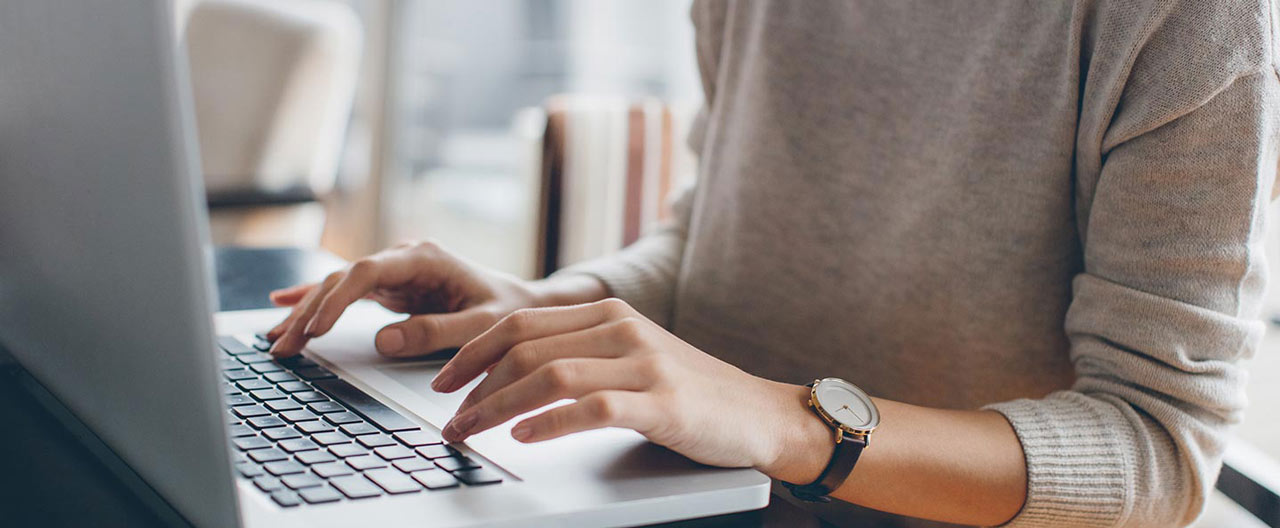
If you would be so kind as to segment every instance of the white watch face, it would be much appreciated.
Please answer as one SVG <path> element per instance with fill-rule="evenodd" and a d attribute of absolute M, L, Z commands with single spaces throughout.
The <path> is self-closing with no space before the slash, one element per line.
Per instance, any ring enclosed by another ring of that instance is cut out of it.
<path fill-rule="evenodd" d="M 846 381 L 835 378 L 828 378 L 820 381 L 814 386 L 814 392 L 817 402 L 825 412 L 841 424 L 856 430 L 870 430 L 875 428 L 879 422 L 878 411 L 867 395 L 860 389 Z"/>

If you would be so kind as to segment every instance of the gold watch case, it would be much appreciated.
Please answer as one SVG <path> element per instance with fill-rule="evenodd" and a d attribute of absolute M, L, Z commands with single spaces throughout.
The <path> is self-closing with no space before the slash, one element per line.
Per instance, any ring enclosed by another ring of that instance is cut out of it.
<path fill-rule="evenodd" d="M 879 413 L 873 401 L 867 394 L 855 385 L 845 380 L 838 378 L 824 378 L 813 381 L 811 387 L 808 405 L 834 430 L 836 443 L 843 442 L 846 433 L 861 440 L 868 445 L 870 436 L 879 425 Z M 871 411 L 872 415 L 865 423 L 858 426 L 851 426 L 842 422 L 824 407 L 818 396 L 820 388 L 827 388 L 833 385 L 851 393 L 860 400 Z"/>

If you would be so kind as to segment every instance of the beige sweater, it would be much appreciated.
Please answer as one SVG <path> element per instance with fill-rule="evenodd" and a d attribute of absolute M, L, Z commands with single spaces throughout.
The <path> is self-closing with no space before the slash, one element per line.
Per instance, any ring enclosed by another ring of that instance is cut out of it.
<path fill-rule="evenodd" d="M 570 269 L 598 276 L 617 294 L 694 345 L 758 375 L 800 384 L 825 375 L 847 378 L 876 396 L 940 408 L 990 408 L 1005 414 L 1021 439 L 1029 472 L 1028 501 L 1011 526 L 1182 526 L 1197 517 L 1216 479 L 1226 431 L 1246 406 L 1239 360 L 1252 354 L 1264 329 L 1254 318 L 1264 281 L 1263 213 L 1277 165 L 1278 86 L 1273 54 L 1273 24 L 1267 0 L 1171 1 L 859 1 L 697 1 L 692 9 L 707 106 L 692 141 L 701 154 L 699 184 L 676 202 L 677 219 L 619 254 Z"/>

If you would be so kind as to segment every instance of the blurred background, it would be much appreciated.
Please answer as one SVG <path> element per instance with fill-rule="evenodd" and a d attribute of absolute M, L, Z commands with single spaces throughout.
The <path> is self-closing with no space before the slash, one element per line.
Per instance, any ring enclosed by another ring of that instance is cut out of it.
<path fill-rule="evenodd" d="M 695 160 L 683 141 L 702 97 L 686 0 L 178 0 L 174 27 L 187 47 L 205 180 L 215 243 L 226 246 L 317 248 L 350 260 L 402 241 L 431 238 L 475 262 L 525 278 L 541 277 L 564 265 L 621 248 L 666 216 L 667 194 L 694 179 Z M 1271 327 L 1261 352 L 1250 363 L 1252 405 L 1228 458 L 1231 469 L 1270 486 L 1272 502 L 1280 484 L 1280 340 L 1280 286 L 1276 276 L 1264 312 Z M 1215 499 L 1200 526 L 1247 526 L 1235 502 Z M 1267 247 L 1273 271 L 1280 267 L 1280 238 L 1272 228 Z"/>
<path fill-rule="evenodd" d="M 664 214 L 663 200 L 672 186 L 691 177 L 692 162 L 682 136 L 701 100 L 687 0 L 474 0 L 276 0 L 181 0 L 175 23 L 188 48 L 205 177 L 212 210 L 214 239 L 220 245 L 320 247 L 349 260 L 401 241 L 431 238 L 478 262 L 523 277 L 536 277 L 570 262 L 615 249 Z M 609 214 L 629 205 L 639 212 Z M 591 225 L 581 233 L 564 225 Z"/>

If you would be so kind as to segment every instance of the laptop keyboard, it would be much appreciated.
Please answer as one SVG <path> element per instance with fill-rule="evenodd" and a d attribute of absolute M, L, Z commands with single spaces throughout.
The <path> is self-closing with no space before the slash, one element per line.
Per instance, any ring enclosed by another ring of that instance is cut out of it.
<path fill-rule="evenodd" d="M 445 444 L 437 432 L 426 430 L 311 360 L 301 356 L 276 361 L 266 352 L 270 345 L 258 335 L 251 345 L 230 336 L 218 337 L 224 381 L 223 389 L 236 472 L 284 507 L 434 491 L 501 483 L 501 474 Z"/>

